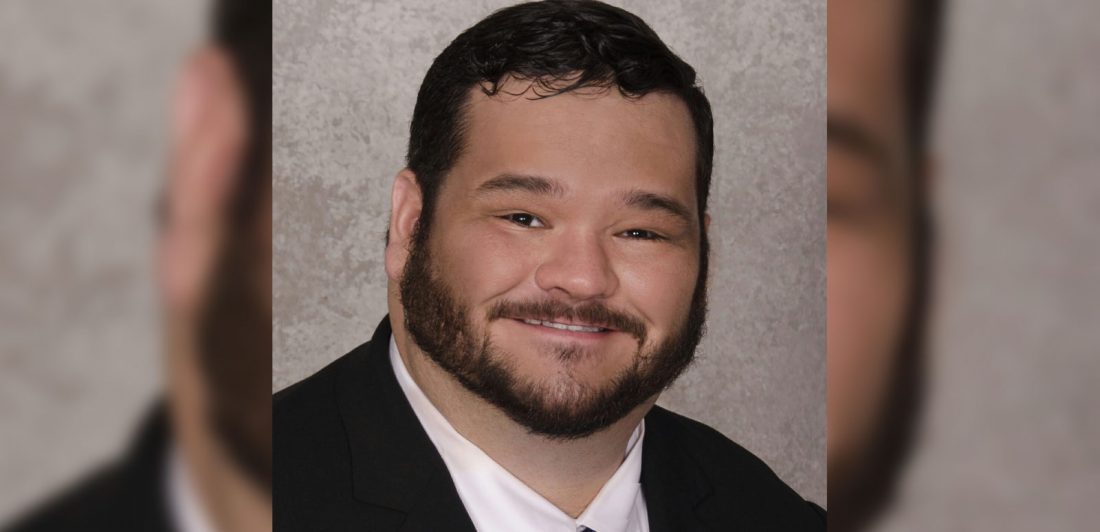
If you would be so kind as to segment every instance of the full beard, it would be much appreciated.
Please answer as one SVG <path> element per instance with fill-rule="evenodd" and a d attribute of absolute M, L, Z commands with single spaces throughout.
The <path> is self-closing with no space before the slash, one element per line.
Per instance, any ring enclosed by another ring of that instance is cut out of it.
<path fill-rule="evenodd" d="M 254 484 L 270 490 L 272 475 L 270 368 L 272 343 L 271 304 L 260 292 L 270 290 L 270 278 L 259 273 L 264 268 L 268 268 L 270 252 L 257 246 L 270 246 L 270 240 L 263 241 L 244 229 L 237 229 L 224 246 L 210 287 L 199 330 L 201 362 L 210 396 L 207 418 L 215 435 L 236 463 Z"/>
<path fill-rule="evenodd" d="M 426 238 L 415 237 L 400 285 L 405 328 L 420 349 L 468 390 L 499 409 L 515 422 L 533 433 L 555 439 L 579 439 L 605 429 L 669 386 L 692 362 L 696 348 L 703 335 L 706 310 L 706 243 L 704 239 L 699 274 L 688 313 L 679 329 L 652 349 L 645 350 L 647 331 L 641 320 L 594 302 L 572 307 L 552 300 L 529 302 L 500 301 L 487 312 L 486 323 L 512 316 L 538 316 L 542 319 L 575 318 L 590 322 L 605 323 L 634 337 L 639 346 L 631 364 L 601 386 L 587 386 L 577 382 L 540 382 L 520 377 L 511 363 L 515 356 L 496 347 L 487 333 L 476 328 L 459 299 L 435 271 Z M 566 365 L 584 356 L 601 355 L 563 346 L 554 353 Z"/>

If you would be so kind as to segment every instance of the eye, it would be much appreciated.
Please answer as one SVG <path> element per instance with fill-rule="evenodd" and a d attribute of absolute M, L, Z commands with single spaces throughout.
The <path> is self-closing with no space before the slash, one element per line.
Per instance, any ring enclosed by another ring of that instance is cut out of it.
<path fill-rule="evenodd" d="M 663 240 L 664 237 L 652 231 L 641 229 L 630 229 L 619 234 L 627 238 L 641 240 Z"/>
<path fill-rule="evenodd" d="M 545 227 L 545 224 L 537 217 L 531 214 L 525 213 L 514 213 L 502 216 L 501 218 L 521 226 L 537 228 Z"/>

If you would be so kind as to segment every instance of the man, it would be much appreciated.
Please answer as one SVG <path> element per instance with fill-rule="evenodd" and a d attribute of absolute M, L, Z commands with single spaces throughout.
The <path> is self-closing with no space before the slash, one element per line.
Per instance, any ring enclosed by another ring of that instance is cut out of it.
<path fill-rule="evenodd" d="M 907 453 L 918 408 L 922 367 L 921 344 L 926 305 L 930 231 L 927 209 L 929 162 L 926 139 L 941 2 L 929 0 L 839 0 L 829 5 L 828 152 L 828 445 L 830 528 L 841 531 L 863 529 L 889 500 L 898 470 Z"/>
<path fill-rule="evenodd" d="M 411 123 L 407 166 L 394 177 L 385 261 L 389 312 L 369 341 L 316 374 L 275 395 L 275 529 L 279 530 L 538 530 L 542 531 L 823 530 L 824 512 L 795 494 L 757 458 L 706 426 L 654 406 L 658 396 L 690 363 L 704 323 L 708 250 L 706 208 L 713 152 L 712 117 L 692 68 L 674 55 L 642 20 L 625 11 L 594 1 L 547 1 L 499 10 L 458 36 L 435 60 L 422 83 Z"/>
<path fill-rule="evenodd" d="M 14 531 L 115 530 L 202 532 L 215 530 L 260 531 L 271 529 L 271 465 L 269 376 L 271 323 L 270 55 L 270 4 L 243 0 L 223 0 L 215 4 L 213 42 L 194 53 L 185 66 L 173 110 L 171 178 L 162 205 L 157 271 L 164 316 L 166 393 L 164 401 L 154 406 L 132 446 L 121 459 L 103 468 L 66 493 L 11 525 Z"/>

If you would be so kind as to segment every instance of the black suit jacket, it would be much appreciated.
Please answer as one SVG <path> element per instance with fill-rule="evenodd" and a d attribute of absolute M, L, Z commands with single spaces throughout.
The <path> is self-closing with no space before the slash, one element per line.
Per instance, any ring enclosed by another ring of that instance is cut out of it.
<path fill-rule="evenodd" d="M 424 431 L 397 382 L 387 353 L 391 331 L 388 317 L 379 325 L 372 339 L 310 377 L 274 395 L 274 530 L 279 531 L 475 531 L 442 459 Z M 792 491 L 759 459 L 711 428 L 656 406 L 647 416 L 641 481 L 652 532 L 715 531 L 824 531 L 824 512 Z"/>

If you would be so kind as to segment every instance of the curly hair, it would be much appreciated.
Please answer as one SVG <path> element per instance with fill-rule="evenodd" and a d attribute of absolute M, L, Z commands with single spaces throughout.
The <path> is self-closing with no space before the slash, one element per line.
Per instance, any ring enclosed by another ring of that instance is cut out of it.
<path fill-rule="evenodd" d="M 498 10 L 461 34 L 434 60 L 421 85 L 411 121 L 407 165 L 416 175 L 424 200 L 420 228 L 427 230 L 439 186 L 462 152 L 465 129 L 465 113 L 471 89 L 478 86 L 487 96 L 496 96 L 507 77 L 530 81 L 533 98 L 545 98 L 583 88 L 615 88 L 626 97 L 639 98 L 653 92 L 669 93 L 682 99 L 690 112 L 696 135 L 696 192 L 700 219 L 705 215 L 713 161 L 713 121 L 710 105 L 698 82 L 695 70 L 671 51 L 642 19 L 626 11 L 594 0 L 551 0 L 521 4 Z"/>

